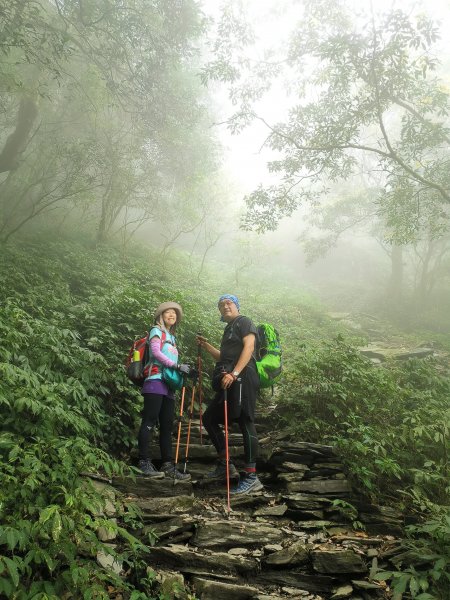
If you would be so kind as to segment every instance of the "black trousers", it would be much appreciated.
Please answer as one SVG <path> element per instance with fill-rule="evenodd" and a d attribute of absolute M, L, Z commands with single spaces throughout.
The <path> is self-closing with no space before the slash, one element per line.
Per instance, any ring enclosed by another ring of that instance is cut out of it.
<path fill-rule="evenodd" d="M 220 456 L 224 456 L 226 449 L 225 436 L 222 428 L 225 418 L 224 409 L 223 394 L 217 393 L 203 415 L 203 423 L 217 452 Z M 244 452 L 246 464 L 250 465 L 255 463 L 259 452 L 259 445 L 255 425 L 251 417 L 241 410 L 240 415 L 232 420 L 238 423 L 243 437 Z M 230 417 L 230 409 L 227 416 Z"/>
<path fill-rule="evenodd" d="M 144 394 L 144 405 L 142 413 L 142 420 L 138 436 L 139 459 L 150 459 L 150 446 L 152 439 L 154 429 L 159 422 L 160 431 L 159 442 L 162 462 L 172 462 L 172 433 L 174 414 L 175 399 L 163 395 L 155 394 Z"/>

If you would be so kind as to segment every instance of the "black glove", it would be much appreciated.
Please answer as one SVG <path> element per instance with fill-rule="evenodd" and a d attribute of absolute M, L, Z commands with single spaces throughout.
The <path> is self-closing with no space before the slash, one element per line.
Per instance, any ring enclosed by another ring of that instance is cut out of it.
<path fill-rule="evenodd" d="M 194 380 L 198 379 L 199 373 L 199 371 L 198 370 L 194 368 L 190 368 L 188 375 L 189 378 Z"/>
<path fill-rule="evenodd" d="M 177 366 L 177 370 L 182 374 L 188 376 L 189 376 L 191 369 L 191 367 L 187 364 L 181 364 Z"/>

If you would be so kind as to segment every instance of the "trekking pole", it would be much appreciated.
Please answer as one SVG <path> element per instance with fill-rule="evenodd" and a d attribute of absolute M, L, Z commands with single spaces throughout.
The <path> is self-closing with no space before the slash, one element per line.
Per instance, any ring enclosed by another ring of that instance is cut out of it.
<path fill-rule="evenodd" d="M 231 510 L 230 501 L 230 487 L 229 464 L 229 454 L 228 431 L 228 412 L 227 408 L 228 404 L 228 391 L 226 387 L 224 390 L 224 422 L 225 432 L 226 470 L 227 495 L 227 509 L 229 514 Z"/>
<path fill-rule="evenodd" d="M 202 431 L 203 427 L 202 422 L 202 403 L 203 397 L 202 374 L 202 348 L 200 344 L 198 344 L 197 358 L 198 374 L 199 403 L 199 415 L 200 437 L 200 445 L 203 445 L 203 438 Z M 202 337 L 202 335 L 199 331 L 196 335 Z"/>
<path fill-rule="evenodd" d="M 190 439 L 191 425 L 193 416 L 194 406 L 195 393 L 197 381 L 194 378 L 192 386 L 192 393 L 190 406 L 189 411 L 188 428 L 187 433 L 186 448 L 184 466 L 184 473 L 186 473 L 187 467 L 189 448 Z"/>
<path fill-rule="evenodd" d="M 178 419 L 178 427 L 177 438 L 175 458 L 174 473 L 174 486 L 176 479 L 176 472 L 178 461 L 179 450 L 181 433 L 181 428 L 183 412 L 184 404 L 185 393 L 186 389 L 184 375 L 183 378 L 183 383 L 181 399 L 180 412 Z"/>

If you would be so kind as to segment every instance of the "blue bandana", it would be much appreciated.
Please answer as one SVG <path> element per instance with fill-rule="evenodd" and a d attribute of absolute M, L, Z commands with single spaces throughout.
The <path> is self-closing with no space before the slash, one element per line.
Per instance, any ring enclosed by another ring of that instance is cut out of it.
<path fill-rule="evenodd" d="M 232 301 L 236 306 L 239 312 L 240 308 L 240 307 L 238 299 L 235 295 L 227 294 L 225 294 L 221 296 L 218 301 L 218 304 L 222 301 L 226 299 L 228 299 Z M 220 320 L 223 321 L 224 321 L 223 317 L 221 316 Z"/>

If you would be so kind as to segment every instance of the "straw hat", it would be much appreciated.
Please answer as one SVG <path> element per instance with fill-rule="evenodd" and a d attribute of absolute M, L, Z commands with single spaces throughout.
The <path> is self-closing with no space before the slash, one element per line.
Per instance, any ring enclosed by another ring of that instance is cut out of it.
<path fill-rule="evenodd" d="M 178 303 L 174 302 L 165 302 L 161 304 L 156 308 L 154 318 L 156 322 L 162 313 L 169 309 L 174 309 L 177 315 L 177 323 L 179 323 L 183 316 L 183 311 L 181 307 Z"/>

